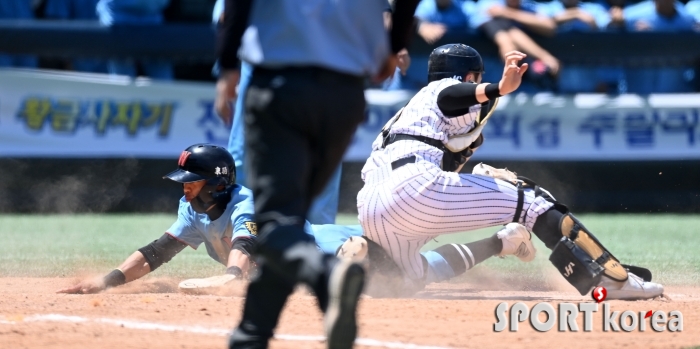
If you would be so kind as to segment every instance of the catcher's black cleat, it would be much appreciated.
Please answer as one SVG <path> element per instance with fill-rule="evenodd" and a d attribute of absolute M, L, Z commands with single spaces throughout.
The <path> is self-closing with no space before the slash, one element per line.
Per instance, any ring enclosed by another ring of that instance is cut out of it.
<path fill-rule="evenodd" d="M 356 311 L 358 302 L 364 286 L 365 272 L 361 264 L 347 260 L 343 260 L 336 264 L 331 273 L 329 283 L 329 301 L 324 320 L 324 326 L 327 337 L 328 349 L 351 349 L 357 334 L 357 330 Z"/>

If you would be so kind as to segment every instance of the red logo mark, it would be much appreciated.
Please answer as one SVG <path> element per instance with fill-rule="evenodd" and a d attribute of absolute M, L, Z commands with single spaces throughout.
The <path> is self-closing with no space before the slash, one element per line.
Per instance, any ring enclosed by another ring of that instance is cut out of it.
<path fill-rule="evenodd" d="M 650 310 L 646 313 L 645 318 L 648 318 L 652 316 L 652 311 Z"/>
<path fill-rule="evenodd" d="M 178 161 L 178 165 L 182 167 L 183 166 L 185 165 L 187 159 L 191 154 L 191 153 L 187 151 L 183 151 L 180 156 Z"/>
<path fill-rule="evenodd" d="M 607 296 L 607 291 L 604 287 L 600 286 L 594 288 L 591 294 L 593 300 L 599 303 L 605 300 Z"/>

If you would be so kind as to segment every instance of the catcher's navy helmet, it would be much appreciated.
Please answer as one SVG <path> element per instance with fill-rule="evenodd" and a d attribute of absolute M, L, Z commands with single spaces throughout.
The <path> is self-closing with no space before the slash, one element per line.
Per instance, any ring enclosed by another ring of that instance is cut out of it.
<path fill-rule="evenodd" d="M 222 147 L 210 144 L 196 144 L 189 147 L 182 152 L 178 160 L 178 169 L 170 173 L 163 177 L 181 183 L 186 183 L 204 180 L 215 182 L 219 185 L 229 186 L 235 184 L 236 176 L 234 159 L 226 149 Z"/>
<path fill-rule="evenodd" d="M 440 80 L 446 78 L 456 78 L 460 80 L 464 79 L 468 73 L 472 72 L 477 73 L 483 73 L 484 69 L 482 58 L 476 50 L 469 46 L 462 44 L 447 44 L 434 49 L 429 56 L 428 71 L 428 78 L 429 82 Z"/>

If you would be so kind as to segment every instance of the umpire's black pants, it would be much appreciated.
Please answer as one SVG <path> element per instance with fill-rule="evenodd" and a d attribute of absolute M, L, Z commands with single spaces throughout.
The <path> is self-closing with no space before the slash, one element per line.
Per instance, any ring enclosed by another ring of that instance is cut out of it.
<path fill-rule="evenodd" d="M 324 312 L 327 304 L 327 284 L 328 270 L 335 259 L 318 251 L 312 237 L 303 231 L 306 215 L 314 197 L 320 194 L 342 159 L 358 125 L 364 118 L 365 103 L 363 78 L 315 67 L 268 69 L 255 67 L 245 99 L 246 165 L 248 181 L 254 194 L 256 219 L 259 231 L 257 253 L 259 273 L 251 282 L 248 289 L 242 322 L 231 338 L 231 348 L 265 348 L 279 317 L 282 307 L 297 282 L 303 282 L 312 288 L 319 299 L 319 305 Z"/>

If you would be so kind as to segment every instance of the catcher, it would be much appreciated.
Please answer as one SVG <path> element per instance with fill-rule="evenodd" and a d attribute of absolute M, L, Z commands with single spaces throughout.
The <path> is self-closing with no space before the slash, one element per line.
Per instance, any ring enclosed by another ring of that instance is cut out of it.
<path fill-rule="evenodd" d="M 599 285 L 608 288 L 608 299 L 646 299 L 661 295 L 664 287 L 651 281 L 651 272 L 643 268 L 623 265 L 568 209 L 548 192 L 529 179 L 483 165 L 475 166 L 473 174 L 460 174 L 460 170 L 484 140 L 481 133 L 500 97 L 517 90 L 528 65 L 519 63 L 526 55 L 515 50 L 506 54 L 502 79 L 497 83 L 481 83 L 483 63 L 477 50 L 462 44 L 449 44 L 437 48 L 430 54 L 428 68 L 429 84 L 417 93 L 384 127 L 372 146 L 372 152 L 362 171 L 364 186 L 357 195 L 358 217 L 367 238 L 385 249 L 406 277 L 418 288 L 427 281 L 425 262 L 419 251 L 426 242 L 439 235 L 517 222 L 536 235 L 552 250 L 550 260 L 559 271 L 582 295 Z M 457 257 L 464 252 L 455 250 Z"/>

